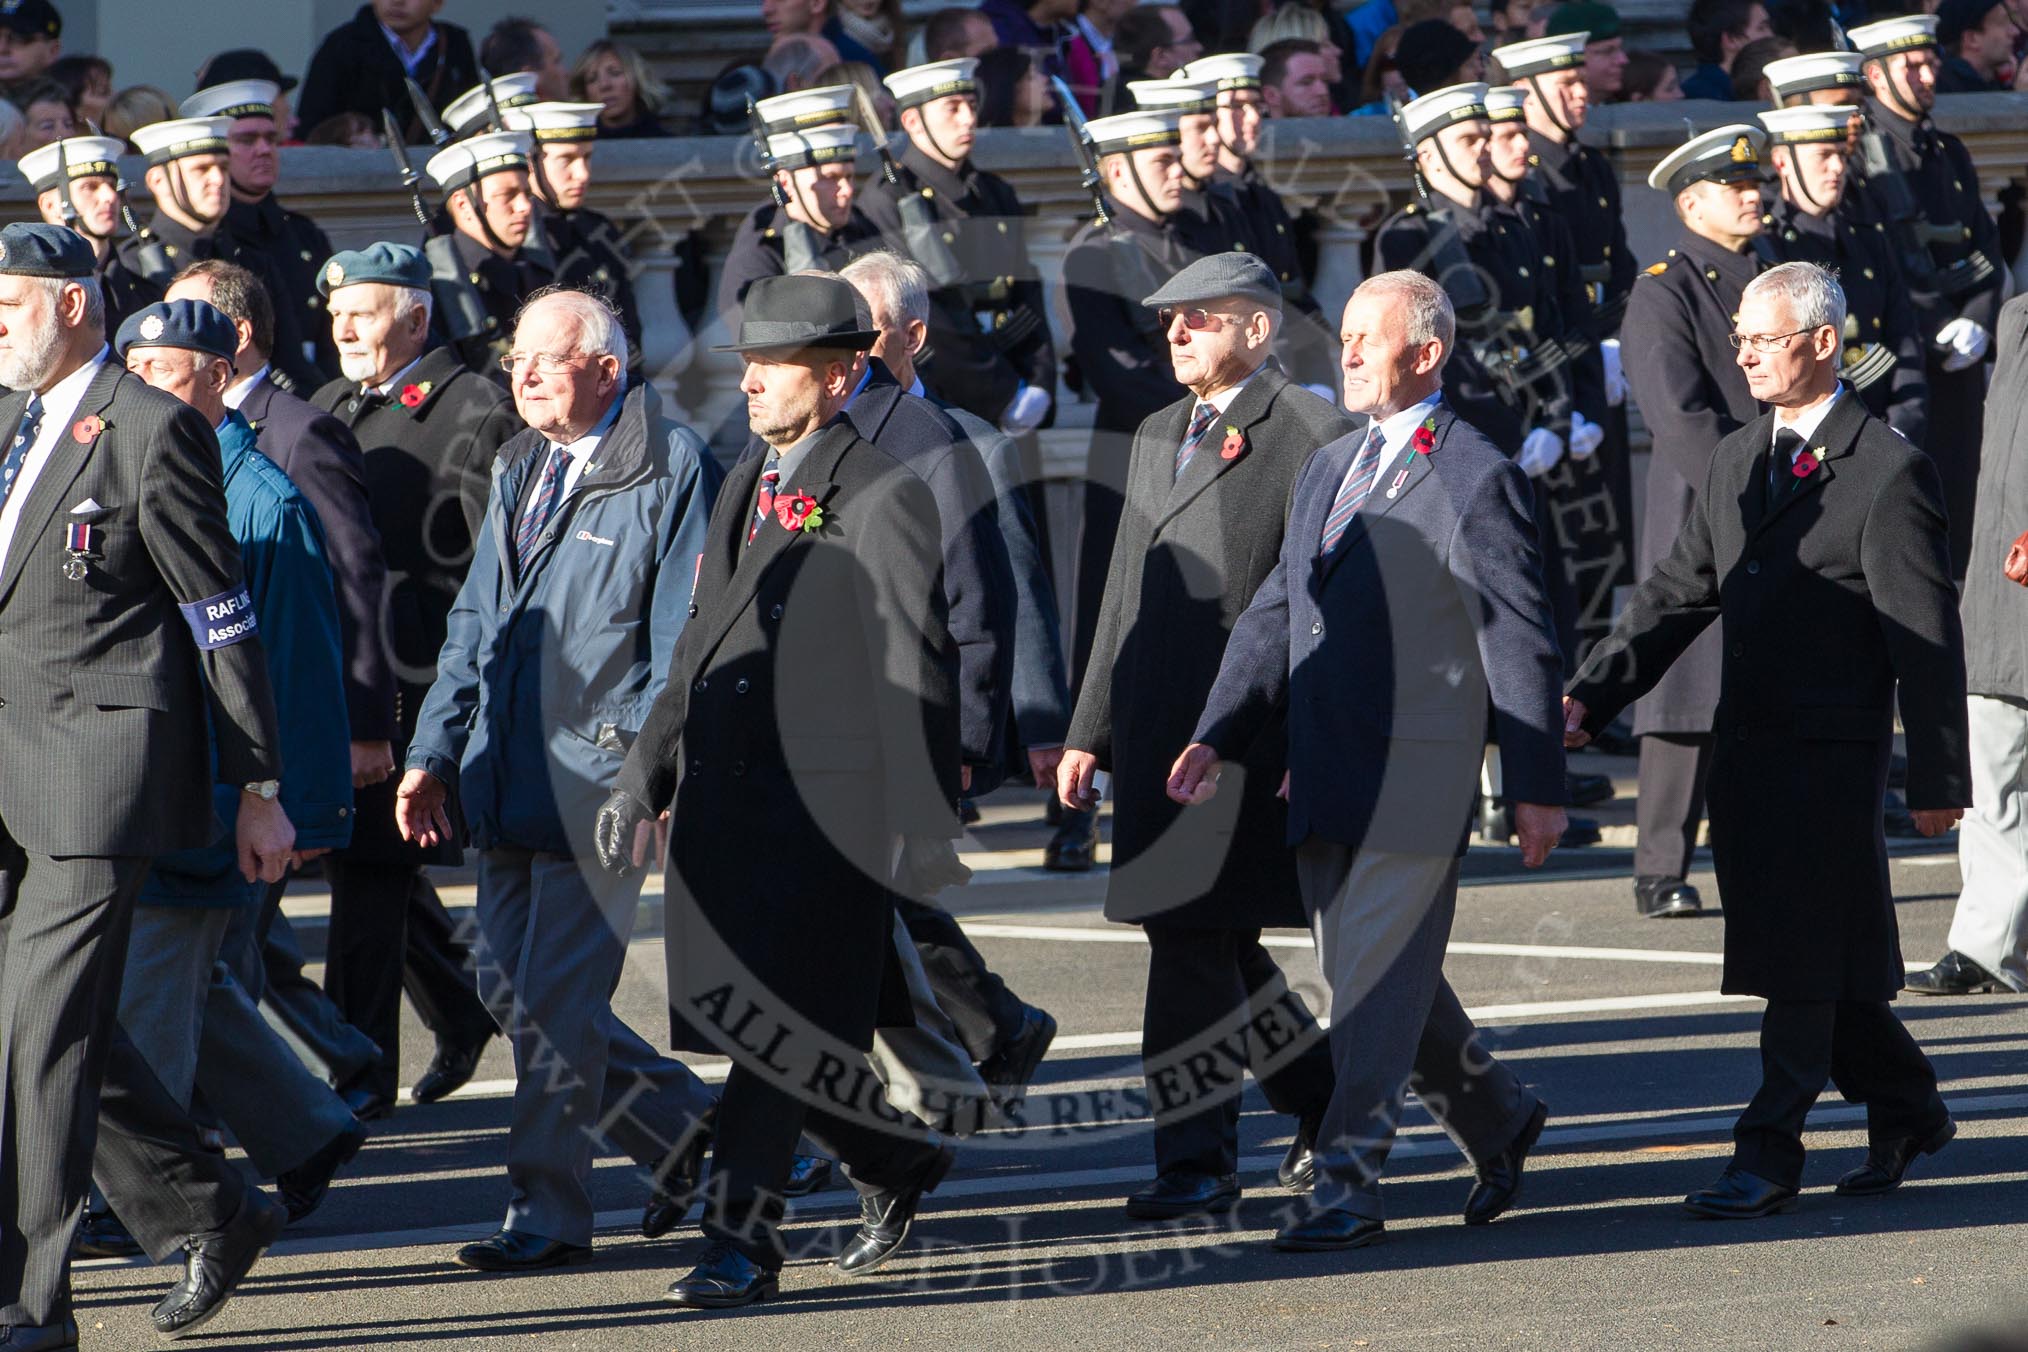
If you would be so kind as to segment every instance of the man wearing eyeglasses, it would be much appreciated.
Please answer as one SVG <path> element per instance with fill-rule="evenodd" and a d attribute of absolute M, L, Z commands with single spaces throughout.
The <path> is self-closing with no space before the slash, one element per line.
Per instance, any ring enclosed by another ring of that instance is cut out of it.
<path fill-rule="evenodd" d="M 1788 1209 L 1801 1187 L 1804 1118 L 1827 1081 L 1868 1112 L 1866 1159 L 1837 1182 L 1841 1196 L 1867 1196 L 1894 1190 L 1916 1156 L 1938 1152 L 1955 1134 L 1931 1064 L 1888 1007 L 1904 978 L 1881 819 L 1897 713 L 1907 737 L 1909 804 L 1923 836 L 1948 832 L 1971 802 L 1964 650 L 1937 467 L 1877 419 L 1839 376 L 1845 298 L 1829 272 L 1811 263 L 1786 263 L 1747 284 L 1737 311 L 1736 364 L 1751 395 L 1771 408 L 1720 440 L 1683 527 L 1571 685 L 1565 703 L 1566 746 L 1580 746 L 1619 709 L 1649 688 L 1708 630 L 1721 641 L 1721 692 L 1709 782 L 1714 860 L 1726 904 L 1723 992 L 1766 998 L 1760 1041 L 1762 1082 L 1734 1127 L 1735 1153 L 1719 1180 L 1684 1201 L 1694 1215 L 1717 1219 L 1757 1217 Z"/>
<path fill-rule="evenodd" d="M 487 515 L 408 754 L 395 812 L 403 837 L 429 847 L 455 836 L 446 803 L 455 784 L 478 859 L 478 990 L 513 1046 L 517 1085 L 508 1143 L 509 1206 L 499 1233 L 458 1250 L 458 1264 L 489 1271 L 525 1271 L 588 1258 L 595 1216 L 587 1185 L 595 1153 L 609 1141 L 653 1174 L 662 1193 L 649 1206 L 683 1212 L 698 1176 L 712 1095 L 685 1066 L 658 1054 L 610 1010 L 633 927 L 642 875 L 616 876 L 596 864 L 591 827 L 664 680 L 689 610 L 691 583 L 720 473 L 697 435 L 664 416 L 652 386 L 626 387 L 627 348 L 621 319 L 602 296 L 554 289 L 533 297 L 520 318 L 505 365 L 518 412 L 529 428 L 502 448 L 493 468 Z"/>
<path fill-rule="evenodd" d="M 1763 267 L 1761 169 L 1765 137 L 1758 127 L 1741 124 L 1718 128 L 1681 145 L 1650 172 L 1648 185 L 1669 195 L 1683 227 L 1668 255 L 1636 277 L 1622 326 L 1625 378 L 1653 441 L 1635 575 L 1645 578 L 1658 564 L 1695 508 L 1716 445 L 1760 413 L 1730 343 L 1743 289 Z M 1719 635 L 1714 631 L 1686 651 L 1635 708 L 1634 731 L 1641 741 L 1636 811 L 1639 834 L 1634 860 L 1636 912 L 1649 919 L 1696 915 L 1703 900 L 1686 878 L 1702 820 L 1719 692 Z"/>
<path fill-rule="evenodd" d="M 1056 780 L 1063 803 L 1078 812 L 1097 808 L 1101 769 L 1114 784 L 1113 869 L 1107 889 L 1106 918 L 1143 926 L 1151 947 L 1142 1050 L 1154 1126 L 1155 1179 L 1127 1199 L 1128 1216 L 1159 1220 L 1229 1210 L 1237 1198 L 1239 1091 L 1251 1067 L 1274 1110 L 1296 1120 L 1295 1138 L 1280 1172 L 1283 1186 L 1305 1192 L 1312 1181 L 1311 1148 L 1331 1092 L 1330 1057 L 1313 1018 L 1260 942 L 1260 927 L 1305 924 L 1281 791 L 1288 753 L 1279 723 L 1239 761 L 1245 780 L 1217 822 L 1186 821 L 1165 790 L 1168 772 L 1216 675 L 1232 626 L 1278 557 L 1292 486 L 1313 450 L 1350 432 L 1353 423 L 1334 404 L 1293 383 L 1270 358 L 1284 314 L 1279 281 L 1254 254 L 1225 252 L 1194 262 L 1144 301 L 1165 328 L 1173 371 L 1189 393 L 1147 419 L 1136 434 L 1097 632 Z M 1241 1049 L 1213 1081 L 1189 1067 L 1214 1045 Z"/>

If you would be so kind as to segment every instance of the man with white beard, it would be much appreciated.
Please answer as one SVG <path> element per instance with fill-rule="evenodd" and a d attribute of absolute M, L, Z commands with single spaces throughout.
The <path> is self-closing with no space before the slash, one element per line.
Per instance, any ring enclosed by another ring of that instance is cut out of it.
<path fill-rule="evenodd" d="M 339 252 L 318 273 L 344 377 L 317 391 L 311 402 L 349 427 L 363 452 L 363 474 L 387 569 L 387 597 L 381 620 L 398 693 L 392 752 L 399 765 L 435 671 L 451 608 L 473 553 L 498 448 L 524 427 L 505 388 L 469 370 L 451 348 L 426 351 L 430 327 L 429 265 L 417 247 L 378 243 L 364 250 Z M 333 899 L 326 990 L 346 1020 L 380 1045 L 382 1060 L 340 1088 L 362 1118 L 385 1115 L 398 1095 L 399 1002 L 404 987 L 436 1039 L 436 1053 L 413 1090 L 421 1103 L 440 1098 L 468 1080 L 496 1026 L 476 995 L 465 949 L 421 867 L 461 860 L 455 843 L 429 851 L 402 841 L 395 830 L 393 777 L 356 790 L 357 823 L 352 846 L 325 859 Z"/>

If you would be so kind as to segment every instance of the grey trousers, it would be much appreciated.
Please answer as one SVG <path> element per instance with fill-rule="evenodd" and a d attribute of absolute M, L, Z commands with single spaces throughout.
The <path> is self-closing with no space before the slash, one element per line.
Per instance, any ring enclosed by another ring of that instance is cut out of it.
<path fill-rule="evenodd" d="M 1684 879 L 1689 871 L 1704 815 L 1705 796 L 1714 741 L 1710 734 L 1644 734 L 1640 739 L 1636 809 L 1638 835 L 1634 861 L 1634 876 Z"/>
<path fill-rule="evenodd" d="M 609 1143 L 655 1173 L 716 1101 L 690 1068 L 655 1051 L 612 1012 L 611 999 L 622 974 L 641 878 L 616 879 L 588 860 L 504 847 L 480 854 L 477 903 L 480 939 L 473 951 L 479 995 L 512 1045 L 517 1075 L 508 1148 L 509 1203 L 502 1228 L 577 1245 L 591 1244 L 594 1213 L 588 1185 L 594 1154 Z"/>
<path fill-rule="evenodd" d="M 915 1026 L 876 1029 L 870 1061 L 893 1106 L 911 1113 L 936 1130 L 965 1137 L 980 1129 L 993 1109 L 992 1100 L 951 1017 L 941 1005 L 903 917 L 897 911 L 892 938 L 910 996 Z"/>
<path fill-rule="evenodd" d="M 1336 1083 L 1319 1132 L 1314 1201 L 1372 1219 L 1385 1219 L 1379 1183 L 1409 1088 L 1476 1167 L 1494 1158 L 1521 1132 L 1539 1100 L 1511 1071 L 1478 1047 L 1476 1030 L 1443 976 L 1442 967 L 1455 908 L 1459 862 L 1454 858 L 1358 850 L 1313 839 L 1297 849 L 1298 878 L 1331 997 L 1329 1040 L 1336 1071 Z"/>
<path fill-rule="evenodd" d="M 136 905 L 119 997 L 119 1016 L 135 1046 L 165 1090 L 181 1105 L 189 1105 L 196 1078 L 199 1044 L 212 968 L 232 913 L 227 907 Z"/>
<path fill-rule="evenodd" d="M 1947 945 L 2005 981 L 2015 991 L 2028 991 L 2028 701 L 1973 695 L 1968 698 L 1969 742 L 1974 806 L 1965 812 L 1958 838 L 1962 884 Z"/>

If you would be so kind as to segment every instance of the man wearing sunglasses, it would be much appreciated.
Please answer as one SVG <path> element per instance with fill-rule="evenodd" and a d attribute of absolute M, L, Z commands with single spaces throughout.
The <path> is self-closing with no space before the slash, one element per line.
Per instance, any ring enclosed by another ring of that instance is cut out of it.
<path fill-rule="evenodd" d="M 1694 1215 L 1717 1219 L 1758 1217 L 1788 1208 L 1801 1187 L 1804 1117 L 1829 1080 L 1847 1100 L 1866 1105 L 1869 1146 L 1863 1163 L 1838 1180 L 1841 1196 L 1869 1196 L 1897 1188 L 1913 1159 L 1944 1147 L 1956 1131 L 1930 1063 L 1888 1006 L 1904 980 L 1881 818 L 1897 712 L 1907 738 L 1909 804 L 1924 837 L 1948 832 L 1971 801 L 1964 651 L 1938 472 L 1932 460 L 1880 422 L 1839 378 L 1845 298 L 1831 274 L 1813 263 L 1782 263 L 1746 284 L 1728 340 L 1750 395 L 1771 408 L 1721 439 L 1671 551 L 1636 589 L 1611 637 L 1595 648 L 1565 698 L 1566 746 L 1579 746 L 1622 706 L 1651 687 L 1707 631 L 1721 638 L 1722 701 L 1709 777 L 1714 861 L 1726 903 L 1723 991 L 1766 998 L 1760 1040 L 1762 1082 L 1734 1127 L 1735 1153 L 1720 1178 L 1684 1201 Z"/>
<path fill-rule="evenodd" d="M 1183 816 L 1164 791 L 1168 771 L 1214 681 L 1233 623 L 1277 559 L 1292 486 L 1313 450 L 1349 432 L 1353 424 L 1334 404 L 1291 382 L 1270 357 L 1284 315 L 1279 283 L 1265 263 L 1251 254 L 1226 252 L 1195 261 L 1144 302 L 1165 329 L 1173 371 L 1189 393 L 1145 420 L 1135 436 L 1125 502 L 1091 654 L 1057 778 L 1065 806 L 1088 813 L 1099 804 L 1095 775 L 1106 770 L 1114 783 L 1113 871 L 1107 889 L 1107 919 L 1143 925 L 1151 948 L 1143 1040 L 1144 1073 L 1155 1115 L 1155 1180 L 1126 1201 L 1130 1217 L 1160 1219 L 1229 1210 L 1237 1197 L 1237 1129 L 1242 1072 L 1250 1064 L 1273 1109 L 1296 1119 L 1296 1136 L 1280 1173 L 1283 1185 L 1302 1192 L 1312 1182 L 1310 1152 L 1333 1083 L 1328 1052 L 1313 1020 L 1260 942 L 1260 927 L 1305 924 L 1281 797 L 1287 747 L 1278 727 L 1243 759 L 1244 781 L 1213 830 Z M 1246 1049 L 1219 1091 L 1187 1068 L 1213 1044 Z"/>

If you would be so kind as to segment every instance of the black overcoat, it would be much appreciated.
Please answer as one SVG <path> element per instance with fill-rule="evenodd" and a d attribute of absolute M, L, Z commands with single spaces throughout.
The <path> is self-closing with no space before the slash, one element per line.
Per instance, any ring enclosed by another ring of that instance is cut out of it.
<path fill-rule="evenodd" d="M 1570 690 L 1588 709 L 1586 728 L 1595 731 L 1657 679 L 1715 620 L 1723 649 L 1708 798 L 1714 857 L 1726 918 L 1722 991 L 1796 1001 L 1889 1001 L 1904 979 L 1881 820 L 1897 706 L 1906 732 L 1909 804 L 1919 810 L 1969 806 L 1964 654 L 1938 475 L 1932 460 L 1874 418 L 1847 389 L 1807 443 L 1823 462 L 1770 503 L 1767 485 L 1773 417 L 1765 414 L 1720 442 L 1704 487 L 1668 557 L 1638 586 L 1611 637 L 1596 648 Z"/>

